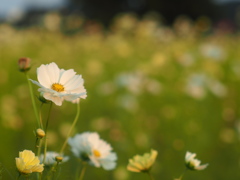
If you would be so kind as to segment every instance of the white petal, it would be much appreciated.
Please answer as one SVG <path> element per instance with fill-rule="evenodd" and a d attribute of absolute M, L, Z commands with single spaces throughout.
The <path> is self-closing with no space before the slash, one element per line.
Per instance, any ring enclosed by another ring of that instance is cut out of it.
<path fill-rule="evenodd" d="M 86 94 L 85 93 L 81 93 L 79 94 L 70 94 L 63 96 L 66 101 L 72 101 L 78 98 L 83 96 L 84 98 Z"/>
<path fill-rule="evenodd" d="M 201 170 L 205 169 L 208 165 L 209 164 L 206 164 L 202 165 L 194 168 L 197 170 Z"/>
<path fill-rule="evenodd" d="M 45 66 L 47 66 L 47 70 L 50 78 L 51 83 L 54 84 L 52 83 L 57 83 L 59 82 L 60 74 L 60 70 L 57 65 L 53 62 L 48 65 Z"/>
<path fill-rule="evenodd" d="M 62 97 L 54 96 L 50 93 L 44 93 L 43 96 L 44 98 L 51 101 L 56 104 L 56 105 L 61 106 L 64 99 Z"/>
<path fill-rule="evenodd" d="M 33 80 L 29 79 L 31 82 L 39 86 L 39 87 L 46 88 L 38 82 Z"/>
<path fill-rule="evenodd" d="M 112 161 L 105 160 L 101 160 L 101 162 L 100 162 L 102 166 L 105 170 L 111 170 L 115 168 L 116 166 L 116 162 Z"/>
<path fill-rule="evenodd" d="M 69 91 L 71 91 L 80 87 L 81 86 L 83 86 L 83 82 L 84 82 L 81 76 L 79 75 L 75 75 L 69 82 L 65 84 L 65 88 L 67 88 L 64 90 Z"/>
<path fill-rule="evenodd" d="M 41 65 L 37 70 L 37 77 L 40 84 L 47 88 L 51 88 L 52 83 L 50 79 L 46 65 Z"/>
<path fill-rule="evenodd" d="M 76 94 L 85 92 L 86 94 L 86 88 L 85 90 L 84 86 L 81 86 L 75 89 L 70 91 L 72 93 L 76 93 Z"/>
<path fill-rule="evenodd" d="M 65 88 L 65 84 L 69 82 L 67 81 L 69 81 L 75 76 L 76 72 L 72 69 L 68 70 L 67 70 L 61 73 L 60 81 L 58 82 L 63 85 L 64 85 Z"/>
<path fill-rule="evenodd" d="M 96 157 L 92 155 L 93 156 L 89 156 L 89 157 L 91 161 L 95 167 L 100 167 L 100 162 L 99 162 L 97 157 L 96 159 Z"/>
<path fill-rule="evenodd" d="M 111 170 L 115 168 L 116 167 L 116 163 L 115 161 L 117 160 L 117 156 L 116 153 L 113 153 L 109 154 L 109 156 L 103 159 L 101 159 L 99 160 L 102 166 L 105 170 Z"/>

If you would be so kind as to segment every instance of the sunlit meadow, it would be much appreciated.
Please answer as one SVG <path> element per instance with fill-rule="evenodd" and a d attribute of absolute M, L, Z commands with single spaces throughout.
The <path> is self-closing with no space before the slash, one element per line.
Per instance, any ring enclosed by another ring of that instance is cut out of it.
<path fill-rule="evenodd" d="M 1 88 L 0 101 L 0 135 L 1 139 L 0 158 L 0 179 L 6 180 L 15 179 L 18 175 L 15 158 L 19 157 L 19 151 L 30 150 L 36 153 L 36 129 L 39 128 L 35 117 L 27 80 L 24 73 L 20 72 L 17 62 L 20 57 L 27 57 L 31 59 L 31 68 L 28 74 L 30 79 L 37 80 L 36 70 L 43 64 L 54 62 L 62 69 L 72 69 L 83 77 L 87 95 L 86 99 L 80 99 L 80 114 L 76 125 L 71 133 L 71 137 L 86 132 L 97 132 L 102 139 L 111 145 L 113 152 L 117 154 L 116 167 L 111 170 L 88 165 L 83 179 L 130 180 L 160 179 L 169 180 L 178 179 L 184 173 L 183 180 L 234 180 L 240 178 L 240 112 L 240 46 L 238 33 L 232 34 L 220 29 L 213 29 L 209 21 L 205 17 L 193 22 L 184 17 L 178 18 L 173 27 L 164 26 L 155 15 L 150 15 L 138 20 L 134 15 L 128 14 L 116 17 L 109 30 L 105 31 L 99 23 L 85 23 L 84 19 L 73 16 L 63 18 L 55 13 L 44 16 L 41 25 L 22 29 L 16 29 L 7 24 L 0 24 L 0 84 Z M 52 105 L 47 132 L 47 151 L 59 152 L 67 136 L 77 112 L 77 105 L 65 100 L 61 106 Z M 71 147 L 67 143 L 64 153 L 69 159 L 59 164 L 54 178 L 59 180 L 76 179 L 82 166 L 81 162 L 72 154 Z M 146 173 L 131 172 L 127 168 L 130 159 L 137 155 L 149 153 L 153 149 L 158 152 L 155 162 L 151 168 L 151 177 Z M 199 171 L 185 171 L 185 152 L 194 152 L 203 163 L 209 163 L 205 170 Z M 34 96 L 38 110 L 41 104 L 38 98 L 39 94 L 37 85 L 32 84 Z M 48 117 L 49 104 L 45 104 L 42 108 L 42 118 L 44 123 Z M 33 174 L 30 179 L 40 178 Z M 44 165 L 44 174 L 48 170 Z M 24 175 L 19 178 L 24 180 Z"/>

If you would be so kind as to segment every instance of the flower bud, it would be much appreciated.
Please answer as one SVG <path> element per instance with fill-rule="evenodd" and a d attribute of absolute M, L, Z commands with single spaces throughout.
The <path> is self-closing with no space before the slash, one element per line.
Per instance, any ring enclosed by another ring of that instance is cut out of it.
<path fill-rule="evenodd" d="M 39 101 L 45 104 L 52 102 L 48 100 L 43 97 L 43 93 L 40 93 L 39 98 L 38 96 Z"/>
<path fill-rule="evenodd" d="M 45 135 L 45 131 L 39 128 L 39 129 L 36 130 L 36 136 L 39 138 L 43 138 Z"/>
<path fill-rule="evenodd" d="M 55 159 L 58 163 L 62 162 L 63 158 L 62 156 L 56 156 Z"/>
<path fill-rule="evenodd" d="M 30 70 L 30 65 L 31 59 L 29 58 L 23 57 L 19 59 L 18 62 L 19 70 L 22 72 L 26 72 Z"/>

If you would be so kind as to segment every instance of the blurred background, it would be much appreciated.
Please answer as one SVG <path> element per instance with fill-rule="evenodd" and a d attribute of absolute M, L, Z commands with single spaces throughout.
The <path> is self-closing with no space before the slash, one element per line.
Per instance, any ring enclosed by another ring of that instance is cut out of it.
<path fill-rule="evenodd" d="M 15 179 L 16 174 L 15 159 L 20 151 L 27 149 L 34 150 L 35 137 L 33 132 L 37 126 L 30 99 L 27 81 L 23 73 L 19 72 L 17 62 L 20 57 L 28 57 L 32 59 L 32 67 L 29 74 L 32 79 L 36 80 L 36 68 L 43 64 L 55 62 L 63 69 L 73 69 L 84 78 L 88 96 L 86 100 L 81 100 L 81 112 L 79 121 L 73 134 L 88 131 L 97 131 L 102 138 L 111 144 L 114 150 L 118 155 L 118 165 L 114 171 L 106 171 L 101 168 L 87 167 L 85 179 L 144 180 L 148 178 L 145 174 L 132 173 L 126 170 L 128 159 L 137 154 L 143 154 L 152 148 L 160 152 L 152 169 L 152 173 L 155 179 L 173 179 L 179 177 L 184 170 L 184 158 L 186 151 L 195 152 L 198 158 L 209 165 L 206 170 L 186 173 L 183 179 L 190 180 L 224 180 L 228 179 L 233 180 L 240 178 L 240 160 L 239 156 L 240 120 L 239 108 L 240 100 L 240 46 L 239 41 L 240 1 L 214 0 L 191 1 L 187 0 L 118 0 L 114 1 L 106 0 L 99 1 L 95 0 L 17 0 L 13 1 L 1 0 L 0 13 L 0 132 L 1 139 L 0 158 L 1 166 L 0 170 L 2 179 Z M 52 151 L 59 151 L 76 113 L 76 105 L 65 102 L 61 107 L 53 106 L 49 125 L 48 144 L 48 149 Z M 60 179 L 74 179 L 80 163 L 72 156 L 68 146 L 65 154 L 70 156 L 70 161 L 62 164 Z M 45 104 L 42 117 L 46 119 L 49 106 Z M 38 96 L 37 87 L 34 85 L 34 94 Z"/>

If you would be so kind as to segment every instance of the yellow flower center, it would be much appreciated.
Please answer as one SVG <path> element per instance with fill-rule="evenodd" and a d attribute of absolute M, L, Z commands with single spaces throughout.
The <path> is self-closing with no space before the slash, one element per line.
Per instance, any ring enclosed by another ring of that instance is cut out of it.
<path fill-rule="evenodd" d="M 51 88 L 56 91 L 59 92 L 63 92 L 64 90 L 64 86 L 60 84 L 56 83 L 52 84 Z"/>
<path fill-rule="evenodd" d="M 101 157 L 101 155 L 99 151 L 98 150 L 94 150 L 93 152 L 94 156 L 99 157 Z"/>

